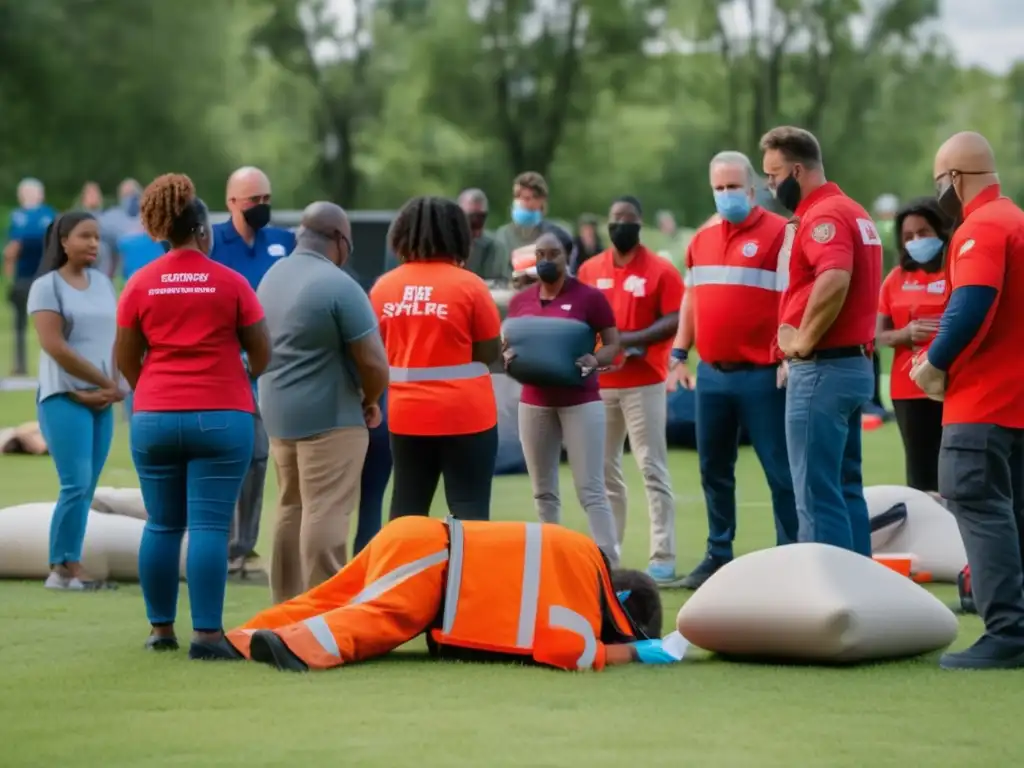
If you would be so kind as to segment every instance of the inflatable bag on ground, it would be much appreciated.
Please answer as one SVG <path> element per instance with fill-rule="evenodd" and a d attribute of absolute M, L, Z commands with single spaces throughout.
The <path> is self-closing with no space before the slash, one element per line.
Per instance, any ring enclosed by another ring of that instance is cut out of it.
<path fill-rule="evenodd" d="M 595 345 L 594 331 L 584 322 L 563 318 L 528 316 L 508 318 L 502 325 L 502 336 L 508 348 L 514 355 L 507 367 L 508 376 L 521 383 L 542 386 L 582 386 L 584 379 L 580 368 L 574 362 L 584 355 L 593 353 Z"/>
<path fill-rule="evenodd" d="M 145 521 L 148 517 L 142 497 L 141 489 L 135 488 L 123 488 L 101 487 L 96 489 L 91 507 L 98 512 L 129 517 Z"/>
<path fill-rule="evenodd" d="M 933 581 L 956 584 L 959 575 L 968 562 L 958 526 L 952 514 L 928 493 L 903 486 L 872 486 L 863 489 L 873 524 L 872 549 L 875 555 L 906 553 L 913 555 L 914 570 L 930 573 Z M 906 519 L 899 523 L 892 511 L 901 504 L 906 506 Z M 878 526 L 876 522 L 887 517 L 893 520 L 891 524 Z"/>
<path fill-rule="evenodd" d="M 494 475 L 525 474 L 527 470 L 518 431 L 518 407 L 522 386 L 505 374 L 492 374 L 491 378 L 496 397 L 498 414 L 498 447 Z"/>
<path fill-rule="evenodd" d="M 728 657 L 761 661 L 788 661 L 824 664 L 842 664 L 913 656 L 943 648 L 955 639 L 959 625 L 954 613 L 925 589 L 871 559 L 829 545 L 808 543 L 773 548 L 744 555 L 719 570 L 684 604 L 677 617 L 677 630 L 694 645 Z"/>
<path fill-rule="evenodd" d="M 49 571 L 49 529 L 54 506 L 53 502 L 25 504 L 0 510 L 0 578 L 29 579 L 45 579 Z M 134 581 L 138 580 L 138 555 L 144 524 L 142 520 L 120 515 L 100 513 L 94 510 L 89 513 L 85 543 L 82 559 L 86 571 L 94 578 L 101 580 Z M 182 548 L 181 568 L 183 576 L 187 541 Z"/>

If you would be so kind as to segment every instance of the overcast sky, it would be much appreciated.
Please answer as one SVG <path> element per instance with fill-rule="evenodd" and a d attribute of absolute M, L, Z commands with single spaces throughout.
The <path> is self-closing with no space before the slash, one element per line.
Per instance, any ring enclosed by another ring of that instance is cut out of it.
<path fill-rule="evenodd" d="M 1024 59 L 1024 0 L 940 0 L 942 9 L 940 27 L 952 43 L 962 63 L 982 66 L 1001 73 L 1006 72 L 1016 59 Z M 351 28 L 353 0 L 329 0 L 344 27 Z M 884 0 L 866 0 L 866 5 L 870 6 Z M 746 2 L 738 3 L 738 7 L 745 7 Z"/>

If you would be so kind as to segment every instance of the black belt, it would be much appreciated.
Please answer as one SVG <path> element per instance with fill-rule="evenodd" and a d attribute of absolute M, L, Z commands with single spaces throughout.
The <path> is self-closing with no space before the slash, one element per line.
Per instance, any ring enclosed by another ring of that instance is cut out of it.
<path fill-rule="evenodd" d="M 871 356 L 867 345 L 855 345 L 853 346 L 848 346 L 819 349 L 814 350 L 811 354 L 804 358 L 792 358 L 796 360 L 829 360 Z"/>
<path fill-rule="evenodd" d="M 745 361 L 743 362 L 714 362 L 708 364 L 715 370 L 721 372 L 730 372 L 749 371 L 773 368 L 777 367 L 777 364 L 759 364 Z"/>

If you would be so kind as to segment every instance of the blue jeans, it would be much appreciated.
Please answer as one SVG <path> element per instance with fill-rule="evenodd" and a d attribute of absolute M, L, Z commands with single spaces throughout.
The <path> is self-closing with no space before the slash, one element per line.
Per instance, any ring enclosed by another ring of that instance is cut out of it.
<path fill-rule="evenodd" d="M 365 461 L 363 465 L 357 527 L 353 550 L 354 555 L 359 553 L 380 530 L 382 526 L 383 500 L 392 469 L 392 460 L 387 422 L 387 391 L 380 398 L 380 406 L 382 413 L 382 421 L 379 426 L 369 431 L 369 442 Z"/>
<path fill-rule="evenodd" d="M 798 527 L 795 497 L 787 453 L 785 423 L 786 393 L 777 387 L 775 366 L 725 372 L 703 362 L 699 364 L 696 391 L 696 435 L 702 486 L 704 491 L 709 527 L 707 554 L 720 559 L 732 559 L 736 526 L 735 466 L 738 456 L 740 429 L 745 428 L 762 467 L 771 493 L 778 545 L 796 542 Z"/>
<path fill-rule="evenodd" d="M 97 411 L 71 400 L 67 395 L 54 395 L 38 403 L 37 408 L 41 431 L 55 464 L 60 482 L 60 492 L 51 522 L 49 544 L 51 565 L 80 562 L 85 536 L 89 510 L 98 481 L 108 455 L 114 431 L 114 412 L 112 406 Z"/>
<path fill-rule="evenodd" d="M 186 568 L 193 627 L 197 631 L 220 631 L 227 574 L 229 532 L 238 496 L 252 457 L 254 438 L 253 414 L 237 411 L 197 411 L 193 412 L 134 412 L 131 422 L 131 449 L 148 515 L 139 552 L 140 581 L 149 620 L 153 625 L 167 625 L 175 622 L 180 573 L 179 566 L 182 540 L 187 528 L 189 536 Z"/>
<path fill-rule="evenodd" d="M 791 362 L 786 394 L 786 438 L 799 518 L 799 541 L 826 543 L 865 555 L 871 556 L 870 524 L 863 492 L 861 419 L 863 406 L 871 399 L 873 390 L 873 371 L 871 359 L 859 357 Z"/>

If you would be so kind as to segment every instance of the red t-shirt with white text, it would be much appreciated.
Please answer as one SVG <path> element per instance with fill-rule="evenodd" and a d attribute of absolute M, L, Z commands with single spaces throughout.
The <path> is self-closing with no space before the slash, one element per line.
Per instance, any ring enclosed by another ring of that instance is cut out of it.
<path fill-rule="evenodd" d="M 119 327 L 139 329 L 147 341 L 147 350 L 134 396 L 133 409 L 140 412 L 233 410 L 254 413 L 255 406 L 251 383 L 243 362 L 238 330 L 263 320 L 263 310 L 252 288 L 239 274 L 195 250 L 177 250 L 170 252 L 141 269 L 132 276 L 119 300 L 117 319 Z"/>

